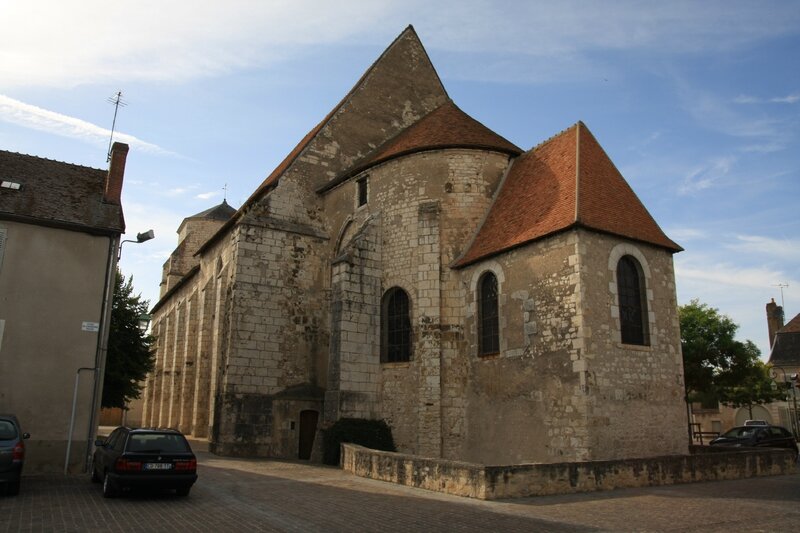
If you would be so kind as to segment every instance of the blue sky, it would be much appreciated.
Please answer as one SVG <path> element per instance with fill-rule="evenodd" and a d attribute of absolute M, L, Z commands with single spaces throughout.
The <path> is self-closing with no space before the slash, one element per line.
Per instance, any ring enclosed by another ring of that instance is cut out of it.
<path fill-rule="evenodd" d="M 453 100 L 470 115 L 523 148 L 529 148 L 583 119 L 666 233 L 687 250 L 675 256 L 679 304 L 696 297 L 729 315 L 741 326 L 740 338 L 754 340 L 766 357 L 767 337 L 764 306 L 773 296 L 780 304 L 782 282 L 788 319 L 800 312 L 800 55 L 800 4 L 787 1 L 628 2 L 350 1 L 142 1 L 130 3 L 0 0 L 0 148 L 104 169 L 113 109 L 106 99 L 121 90 L 128 105 L 119 111 L 116 139 L 131 144 L 123 194 L 128 236 L 153 228 L 158 238 L 142 245 L 125 244 L 121 267 L 144 297 L 156 303 L 162 264 L 177 243 L 176 230 L 182 219 L 221 202 L 226 183 L 228 202 L 237 208 L 303 136 L 340 100 L 381 52 L 409 24 L 413 24 Z"/>

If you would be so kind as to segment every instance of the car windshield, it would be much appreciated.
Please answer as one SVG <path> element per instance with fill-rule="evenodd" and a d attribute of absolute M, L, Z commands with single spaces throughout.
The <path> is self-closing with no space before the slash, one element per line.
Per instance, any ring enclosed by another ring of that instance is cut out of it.
<path fill-rule="evenodd" d="M 744 427 L 737 427 L 732 429 L 721 435 L 721 437 L 732 438 L 749 438 L 754 436 L 761 428 L 757 426 L 748 426 Z"/>
<path fill-rule="evenodd" d="M 144 433 L 140 434 L 132 433 L 129 438 L 127 448 L 128 452 L 143 453 L 178 453 L 189 452 L 190 450 L 186 441 L 181 435 L 172 434 Z"/>
<path fill-rule="evenodd" d="M 17 438 L 17 433 L 15 425 L 11 421 L 5 420 L 0 420 L 0 440 L 9 440 Z"/>

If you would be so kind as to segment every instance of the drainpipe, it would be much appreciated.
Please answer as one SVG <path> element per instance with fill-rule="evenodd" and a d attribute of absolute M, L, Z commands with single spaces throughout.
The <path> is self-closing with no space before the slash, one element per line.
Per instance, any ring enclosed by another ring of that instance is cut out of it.
<path fill-rule="evenodd" d="M 80 375 L 81 371 L 91 371 L 95 372 L 95 384 L 97 380 L 96 377 L 97 367 L 82 367 L 77 369 L 75 380 L 70 421 L 69 430 L 67 436 L 67 445 L 65 457 L 64 472 L 65 476 L 68 472 L 69 461 L 71 450 L 71 444 L 74 428 L 74 424 L 76 413 L 77 398 L 79 385 Z"/>
<path fill-rule="evenodd" d="M 95 368 L 97 369 L 90 410 L 89 429 L 88 427 L 86 455 L 84 463 L 84 473 L 88 470 L 92 447 L 95 439 L 97 416 L 100 410 L 104 378 L 112 306 L 113 302 L 118 256 L 118 249 L 120 236 L 117 234 L 110 237 L 109 243 L 106 276 L 101 313 L 100 329 L 98 333 L 98 342 L 95 360 Z"/>

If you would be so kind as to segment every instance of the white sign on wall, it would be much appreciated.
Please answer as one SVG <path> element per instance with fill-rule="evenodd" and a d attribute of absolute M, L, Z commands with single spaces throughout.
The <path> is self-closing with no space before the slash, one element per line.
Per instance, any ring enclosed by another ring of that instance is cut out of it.
<path fill-rule="evenodd" d="M 82 322 L 82 329 L 83 331 L 94 332 L 98 332 L 99 330 L 99 323 L 97 322 L 89 322 L 86 321 Z"/>

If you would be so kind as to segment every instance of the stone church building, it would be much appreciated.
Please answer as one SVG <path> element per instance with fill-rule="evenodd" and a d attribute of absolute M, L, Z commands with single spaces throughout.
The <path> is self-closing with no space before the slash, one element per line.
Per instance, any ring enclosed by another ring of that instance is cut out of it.
<path fill-rule="evenodd" d="M 411 26 L 392 43 L 336 107 L 309 132 L 237 211 L 225 203 L 185 219 L 178 230 L 179 245 L 164 266 L 160 297 L 153 310 L 153 331 L 157 339 L 157 361 L 144 392 L 143 425 L 170 426 L 210 441 L 211 450 L 220 454 L 308 458 L 319 451 L 319 430 L 343 417 L 384 419 L 391 428 L 399 452 L 492 464 L 597 460 L 687 453 L 688 443 L 678 319 L 672 255 L 682 249 L 661 230 L 587 128 L 579 122 L 532 149 L 523 150 L 468 116 L 452 102 Z"/>

